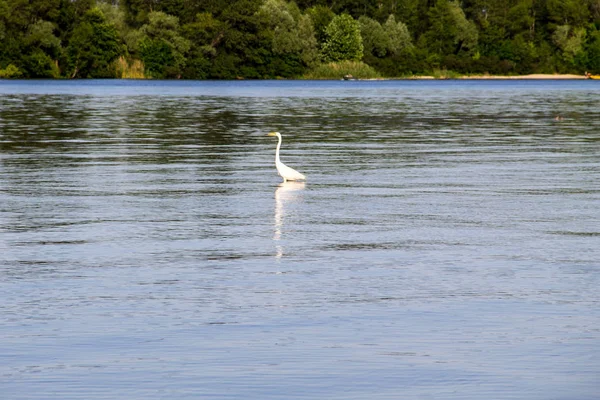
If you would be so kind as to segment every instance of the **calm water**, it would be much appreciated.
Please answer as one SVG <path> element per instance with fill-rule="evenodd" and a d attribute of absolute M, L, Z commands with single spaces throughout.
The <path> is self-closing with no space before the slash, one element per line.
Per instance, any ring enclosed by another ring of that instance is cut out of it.
<path fill-rule="evenodd" d="M 0 81 L 0 391 L 4 400 L 61 399 L 523 399 L 592 400 L 600 397 L 600 81 L 444 82 L 258 82 Z M 282 160 L 308 176 L 306 184 L 281 184 L 273 163 L 276 139 L 264 135 L 273 129 L 283 133 Z"/>

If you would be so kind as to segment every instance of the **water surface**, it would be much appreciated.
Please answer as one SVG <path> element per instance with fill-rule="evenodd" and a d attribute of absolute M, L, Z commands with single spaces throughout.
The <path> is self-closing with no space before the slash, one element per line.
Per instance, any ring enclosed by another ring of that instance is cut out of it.
<path fill-rule="evenodd" d="M 599 81 L 450 81 L 324 82 L 0 81 L 0 390 L 6 399 L 477 399 L 596 399 L 600 390 L 600 106 Z M 283 133 L 282 160 L 308 176 L 307 182 L 281 184 L 273 165 L 275 139 L 264 135 L 273 129 Z"/>

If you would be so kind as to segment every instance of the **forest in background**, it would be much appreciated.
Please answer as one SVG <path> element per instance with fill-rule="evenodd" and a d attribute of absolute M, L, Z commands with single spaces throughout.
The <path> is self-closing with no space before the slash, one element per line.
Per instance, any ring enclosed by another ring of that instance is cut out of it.
<path fill-rule="evenodd" d="M 210 79 L 339 78 L 348 72 L 360 77 L 398 77 L 426 74 L 488 74 L 511 75 L 537 73 L 600 73 L 600 0 L 332 0 L 232 0 L 0 0 L 0 78 L 101 78 Z"/>

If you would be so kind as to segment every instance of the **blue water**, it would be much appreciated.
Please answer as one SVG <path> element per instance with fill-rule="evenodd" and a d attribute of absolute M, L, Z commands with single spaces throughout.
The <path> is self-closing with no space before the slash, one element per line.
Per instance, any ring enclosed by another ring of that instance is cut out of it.
<path fill-rule="evenodd" d="M 215 82 L 113 81 L 0 81 L 0 392 L 3 399 L 431 399 L 597 399 L 600 392 L 600 107 L 600 83 L 592 81 L 266 81 Z M 307 182 L 281 184 L 274 167 L 275 138 L 265 136 L 272 129 L 283 133 L 282 160 L 307 175 Z"/>

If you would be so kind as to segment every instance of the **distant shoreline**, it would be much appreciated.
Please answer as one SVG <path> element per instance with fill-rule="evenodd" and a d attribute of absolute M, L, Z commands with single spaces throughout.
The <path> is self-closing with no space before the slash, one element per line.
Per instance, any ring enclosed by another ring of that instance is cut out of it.
<path fill-rule="evenodd" d="M 484 74 L 480 75 L 467 75 L 445 76 L 417 75 L 412 76 L 396 77 L 362 78 L 353 78 L 349 80 L 374 81 L 397 80 L 584 80 L 589 79 L 587 76 L 574 74 L 539 74 L 517 75 L 512 76 L 506 75 L 491 75 Z M 151 81 L 156 79 L 148 78 L 108 78 L 102 80 L 130 80 Z M 330 78 L 315 78 L 311 79 L 297 78 L 291 79 L 274 79 L 277 80 L 338 80 Z M 87 79 L 83 78 L 72 79 L 56 78 L 47 80 L 62 80 L 64 81 L 75 80 L 83 81 L 88 80 L 98 80 L 98 78 Z M 16 79 L 0 78 L 0 81 L 23 80 L 30 80 L 34 81 L 40 79 L 32 78 Z M 262 79 L 245 79 L 240 77 L 237 80 L 261 81 Z M 180 79 L 166 79 L 164 80 L 180 81 Z M 221 79 L 224 81 L 237 79 Z M 275 80 L 273 79 L 263 79 L 265 80 Z M 181 79 L 182 82 L 187 79 Z M 214 79 L 205 79 L 211 81 Z"/>

